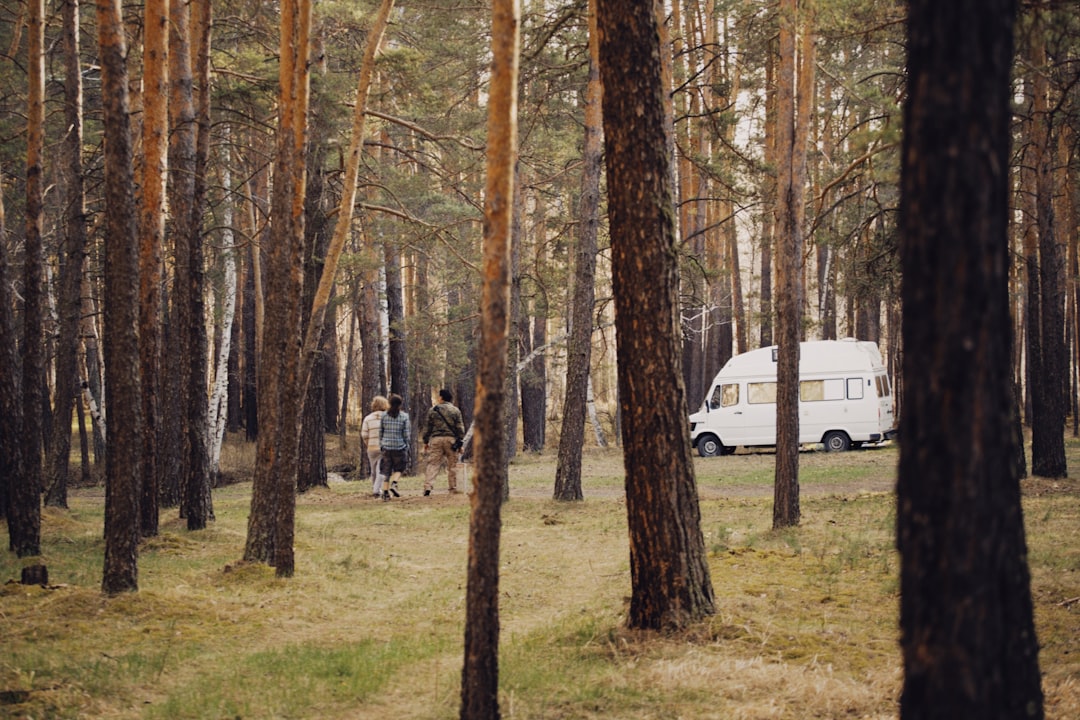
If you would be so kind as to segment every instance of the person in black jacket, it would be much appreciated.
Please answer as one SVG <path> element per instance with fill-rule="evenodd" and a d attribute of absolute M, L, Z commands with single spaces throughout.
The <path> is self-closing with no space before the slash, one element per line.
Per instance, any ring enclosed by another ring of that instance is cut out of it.
<path fill-rule="evenodd" d="M 458 494 L 457 481 L 458 453 L 465 435 L 465 428 L 460 410 L 452 404 L 452 392 L 445 388 L 439 391 L 440 401 L 428 413 L 422 437 L 424 443 L 425 463 L 424 496 L 430 495 L 433 489 L 435 479 L 444 463 L 447 469 L 448 489 L 450 494 Z"/>

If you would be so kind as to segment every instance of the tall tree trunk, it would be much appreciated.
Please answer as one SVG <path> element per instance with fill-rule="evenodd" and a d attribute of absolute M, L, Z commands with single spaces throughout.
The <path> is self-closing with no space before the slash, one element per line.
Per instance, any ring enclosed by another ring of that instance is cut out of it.
<path fill-rule="evenodd" d="M 501 507 L 507 482 L 505 419 L 506 368 L 510 325 L 509 291 L 515 171 L 517 148 L 517 100 L 520 18 L 516 0 L 494 0 L 492 6 L 492 63 L 489 90 L 486 177 L 484 209 L 483 264 L 480 319 L 481 333 L 475 407 L 475 489 L 472 493 L 467 574 L 466 612 L 460 717 L 464 720 L 496 720 L 500 717 L 498 699 L 499 595 L 499 547 L 501 531 Z"/>
<path fill-rule="evenodd" d="M 192 216 L 186 229 L 190 234 L 189 243 L 188 278 L 191 284 L 187 299 L 190 304 L 186 329 L 189 371 L 186 398 L 187 443 L 189 456 L 185 513 L 188 530 L 202 530 L 214 517 L 211 492 L 211 479 L 209 453 L 209 401 L 207 395 L 209 346 L 205 317 L 205 256 L 202 226 L 202 214 L 206 204 L 210 131 L 210 30 L 212 21 L 210 0 L 195 0 L 191 5 L 191 30 L 196 102 L 195 107 L 196 136 L 194 162 L 195 177 L 190 211 Z"/>
<path fill-rule="evenodd" d="M 0 517 L 6 518 L 9 538 L 8 548 L 15 552 L 17 544 L 22 546 L 21 504 L 25 504 L 24 497 L 21 441 L 22 419 L 21 390 L 20 384 L 21 366 L 17 325 L 14 316 L 13 275 L 9 257 L 2 187 L 0 183 L 0 365 L 10 370 L 0 374 Z"/>
<path fill-rule="evenodd" d="M 67 507 L 67 490 L 72 431 L 71 427 L 72 409 L 78 393 L 77 387 L 78 371 L 77 362 L 81 280 L 86 256 L 87 235 L 82 160 L 83 138 L 82 109 L 82 80 L 79 48 L 80 20 L 78 0 L 67 0 L 62 7 L 65 66 L 64 114 L 67 131 L 63 144 L 63 155 L 66 162 L 63 177 L 65 209 L 65 226 L 61 253 L 59 310 L 60 318 L 56 349 L 56 377 L 55 400 L 49 457 L 48 487 L 45 498 L 46 505 Z"/>
<path fill-rule="evenodd" d="M 519 417 L 519 405 L 518 360 L 520 356 L 520 347 L 521 325 L 523 321 L 521 293 L 521 248 L 524 242 L 524 234 L 522 226 L 523 202 L 519 172 L 515 167 L 515 177 L 513 182 L 514 194 L 512 210 L 510 249 L 511 248 L 509 324 L 509 338 L 507 346 L 507 367 L 505 396 L 506 402 L 505 416 L 506 424 L 506 462 L 508 466 L 517 453 L 517 433 Z M 509 483 L 504 488 L 504 499 L 509 497 Z M 505 476 L 508 479 L 508 470 Z"/>
<path fill-rule="evenodd" d="M 778 181 L 775 169 L 777 161 L 778 148 L 777 71 L 777 56 L 771 49 L 766 53 L 765 70 L 766 108 L 764 150 L 765 169 L 762 175 L 763 188 L 762 195 L 764 210 L 761 221 L 761 269 L 759 295 L 759 322 L 760 330 L 759 347 L 773 346 L 773 294 L 772 290 L 774 231 L 775 208 L 778 200 Z"/>
<path fill-rule="evenodd" d="M 1064 426 L 1067 409 L 1064 387 L 1067 377 L 1066 351 L 1064 345 L 1064 259 L 1056 234 L 1053 198 L 1055 191 L 1053 169 L 1055 160 L 1053 130 L 1049 104 L 1049 89 L 1046 71 L 1045 25 L 1042 20 L 1042 10 L 1037 7 L 1033 10 L 1035 22 L 1031 32 L 1032 44 L 1032 111 L 1039 266 L 1041 361 L 1032 377 L 1033 385 L 1045 385 L 1038 393 L 1043 401 L 1035 405 L 1032 421 L 1032 473 L 1038 477 L 1065 478 L 1067 474 L 1064 440 Z"/>
<path fill-rule="evenodd" d="M 599 222 L 599 194 L 603 144 L 602 87 L 600 76 L 596 0 L 589 0 L 589 75 L 585 98 L 585 135 L 583 144 L 581 189 L 578 212 L 567 359 L 566 380 L 554 491 L 554 500 L 583 500 L 581 481 L 581 462 L 586 420 L 586 401 L 591 360 L 597 241 Z"/>
<path fill-rule="evenodd" d="M 22 356 L 22 419 L 21 440 L 22 472 L 12 482 L 9 524 L 13 548 L 19 558 L 39 555 L 43 461 L 42 381 L 45 363 L 43 339 L 43 219 L 44 83 L 44 0 L 31 0 L 28 4 L 28 55 L 29 85 L 27 119 L 26 204 L 26 233 L 23 266 L 23 336 L 20 348 Z M 24 570 L 24 582 L 28 579 Z"/>
<path fill-rule="evenodd" d="M 235 355 L 233 346 L 237 289 L 236 248 L 234 244 L 233 222 L 234 218 L 231 167 L 231 151 L 227 145 L 223 152 L 222 184 L 225 196 L 222 202 L 222 247 L 223 279 L 221 321 L 221 342 L 218 349 L 213 386 L 210 398 L 208 424 L 209 436 L 209 456 L 211 483 L 215 483 L 220 473 L 220 458 L 226 430 L 229 405 L 230 366 Z M 230 135 L 226 128 L 227 140 Z"/>
<path fill-rule="evenodd" d="M 325 332 L 319 332 L 321 341 L 314 351 L 303 394 L 303 407 L 299 429 L 297 491 L 302 493 L 316 486 L 328 487 L 326 461 L 324 394 Z M 310 153 L 307 191 L 305 199 L 305 227 L 303 320 L 307 325 L 312 322 L 310 315 L 320 278 L 327 271 L 323 262 L 330 240 L 327 228 L 329 218 L 323 206 L 325 185 L 323 171 L 325 147 L 318 147 Z"/>
<path fill-rule="evenodd" d="M 1007 230 L 1012 45 L 1015 4 L 1012 0 L 965 0 L 953 3 L 915 0 L 910 5 L 908 45 L 909 92 L 905 106 L 901 200 L 901 257 L 903 280 L 904 411 L 900 422 L 901 444 L 897 491 L 897 541 L 901 559 L 901 643 L 905 672 L 900 704 L 900 718 L 1042 718 L 1043 706 L 1018 477 L 1015 473 L 1012 423 L 1011 334 L 1007 292 L 1009 264 Z"/>
<path fill-rule="evenodd" d="M 259 419 L 261 426 L 256 449 L 256 466 L 244 559 L 273 563 L 278 577 L 292 577 L 295 571 L 294 538 L 299 416 L 302 408 L 301 359 L 296 347 L 302 336 L 301 308 L 304 217 L 304 177 L 309 73 L 307 64 L 310 40 L 311 10 L 310 0 L 283 0 L 281 10 L 278 130 L 271 212 L 274 219 L 267 261 L 265 313 L 276 320 L 263 330 L 259 374 Z"/>
<path fill-rule="evenodd" d="M 681 627 L 714 612 L 713 594 L 700 526 L 700 513 L 689 442 L 688 411 L 680 364 L 676 259 L 668 133 L 664 119 L 660 66 L 661 48 L 653 0 L 598 0 L 598 13 L 609 218 L 616 317 L 619 388 L 623 437 L 632 588 L 628 625 L 635 628 Z"/>
<path fill-rule="evenodd" d="M 140 530 L 144 538 L 158 535 L 160 482 L 158 459 L 159 446 L 162 349 L 160 326 L 162 306 L 163 251 L 165 232 L 165 193 L 168 145 L 168 46 L 169 0 L 147 0 L 144 13 L 142 158 L 139 221 L 139 245 L 140 287 L 139 292 L 140 374 L 143 409 L 143 461 L 140 500 Z"/>
<path fill-rule="evenodd" d="M 97 0 L 97 11 L 104 133 L 105 203 L 107 207 L 104 280 L 105 362 L 105 386 L 109 420 L 106 456 L 105 549 L 102 590 L 109 595 L 138 589 L 137 554 L 140 523 L 139 513 L 142 407 L 140 393 L 138 319 L 138 285 L 139 263 L 132 148 L 124 31 L 120 4 L 114 0 Z"/>
<path fill-rule="evenodd" d="M 779 8 L 779 63 L 777 85 L 775 152 L 777 163 L 776 202 L 776 232 L 778 293 L 776 314 L 778 337 L 776 424 L 777 437 L 774 488 L 773 529 L 798 525 L 800 518 L 798 471 L 799 467 L 799 366 L 803 295 L 803 209 L 805 186 L 805 164 L 809 109 L 812 90 L 813 39 L 811 21 L 800 16 L 797 0 L 781 0 Z M 801 24 L 804 41 L 800 52 L 797 48 L 798 31 Z"/>
<path fill-rule="evenodd" d="M 179 504 L 181 517 L 186 516 L 188 503 L 187 486 L 192 471 L 190 442 L 192 438 L 189 397 L 196 393 L 191 374 L 193 366 L 190 331 L 194 322 L 191 316 L 193 305 L 192 239 L 199 229 L 191 226 L 198 216 L 195 209 L 196 141 L 196 125 L 191 57 L 190 3 L 170 2 L 169 74 L 170 98 L 168 103 L 170 124 L 168 157 L 169 179 L 168 205 L 171 217 L 174 265 L 166 340 L 166 351 L 162 419 L 162 504 L 168 507 Z"/>

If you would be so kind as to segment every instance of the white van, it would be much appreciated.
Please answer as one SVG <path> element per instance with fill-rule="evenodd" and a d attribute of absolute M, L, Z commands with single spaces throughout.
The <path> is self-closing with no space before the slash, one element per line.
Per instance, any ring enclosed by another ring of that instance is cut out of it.
<path fill-rule="evenodd" d="M 887 372 L 876 343 L 850 339 L 802 342 L 800 346 L 799 444 L 822 443 L 827 451 L 843 451 L 869 443 L 883 442 L 894 434 L 894 404 Z M 734 453 L 736 447 L 774 446 L 776 442 L 776 410 L 777 346 L 747 352 L 732 358 L 715 377 L 700 410 L 690 416 L 692 443 L 703 457 Z"/>

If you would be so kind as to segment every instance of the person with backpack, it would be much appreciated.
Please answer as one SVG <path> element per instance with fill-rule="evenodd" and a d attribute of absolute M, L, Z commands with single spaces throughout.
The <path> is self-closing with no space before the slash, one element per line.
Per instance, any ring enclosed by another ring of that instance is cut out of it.
<path fill-rule="evenodd" d="M 400 497 L 397 487 L 397 481 L 408 466 L 408 451 L 411 434 L 411 428 L 409 414 L 401 410 L 403 401 L 401 395 L 391 394 L 389 398 L 389 408 L 383 415 L 380 422 L 379 442 L 382 454 L 381 465 L 381 474 L 389 480 L 383 488 L 381 498 L 389 502 L 391 493 L 396 497 Z"/>
<path fill-rule="evenodd" d="M 439 391 L 440 402 L 432 407 L 428 414 L 422 438 L 424 443 L 425 461 L 424 495 L 429 496 L 433 489 L 435 479 L 444 463 L 447 469 L 448 492 L 455 495 L 459 492 L 457 485 L 458 476 L 457 472 L 458 452 L 462 446 L 465 434 L 465 428 L 460 410 L 452 404 L 453 395 L 449 389 L 444 388 Z"/>

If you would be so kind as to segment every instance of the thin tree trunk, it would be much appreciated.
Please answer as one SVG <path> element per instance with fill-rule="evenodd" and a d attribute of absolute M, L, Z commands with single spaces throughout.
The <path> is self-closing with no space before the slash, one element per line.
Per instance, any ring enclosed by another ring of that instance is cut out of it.
<path fill-rule="evenodd" d="M 191 58 L 190 4 L 181 2 L 170 2 L 169 75 L 170 97 L 169 101 L 168 202 L 174 261 L 172 290 L 170 294 L 165 347 L 161 466 L 162 504 L 167 507 L 180 505 L 181 518 L 187 513 L 187 484 L 191 470 L 191 455 L 188 444 L 192 436 L 188 399 L 193 389 L 190 330 L 192 326 L 192 239 L 196 231 L 191 226 L 197 215 L 194 208 L 195 184 L 196 126 Z"/>
<path fill-rule="evenodd" d="M 208 425 L 211 434 L 209 442 L 210 473 L 212 480 L 219 475 L 221 450 L 225 435 L 228 406 L 229 365 L 233 352 L 232 342 L 237 293 L 236 250 L 233 237 L 233 207 L 231 183 L 231 153 L 226 143 L 223 158 L 222 183 L 224 191 L 222 214 L 222 259 L 224 266 L 224 278 L 222 295 L 223 305 L 221 312 L 221 342 L 219 347 L 213 388 L 210 398 Z"/>
<path fill-rule="evenodd" d="M 140 528 L 143 538 L 158 535 L 160 486 L 159 447 L 162 348 L 160 327 L 162 306 L 163 250 L 165 234 L 165 188 L 167 173 L 168 133 L 168 46 L 169 0 L 147 0 L 144 13 L 142 156 L 139 223 L 140 288 L 139 293 L 140 365 L 143 411 L 143 472 L 140 497 Z"/>
<path fill-rule="evenodd" d="M 1053 204 L 1054 186 L 1053 168 L 1055 160 L 1053 133 L 1049 104 L 1049 90 L 1046 72 L 1045 26 L 1041 20 L 1042 9 L 1034 8 L 1036 21 L 1032 30 L 1033 103 L 1032 108 L 1039 266 L 1041 361 L 1032 379 L 1035 386 L 1044 385 L 1041 391 L 1042 402 L 1035 406 L 1032 421 L 1032 473 L 1037 476 L 1063 479 L 1067 474 L 1064 439 L 1067 394 L 1063 390 L 1067 378 L 1064 339 L 1063 257 L 1056 236 L 1056 223 Z"/>
<path fill-rule="evenodd" d="M 581 190 L 577 229 L 567 357 L 566 383 L 553 499 L 566 501 L 583 499 L 581 480 L 581 461 L 586 419 L 586 398 L 591 360 L 597 241 L 599 222 L 599 193 L 602 162 L 602 90 L 599 65 L 599 40 L 597 32 L 596 0 L 589 0 L 589 75 L 585 98 L 585 134 L 583 146 Z"/>
<path fill-rule="evenodd" d="M 191 286 L 187 296 L 191 308 L 187 316 L 188 326 L 186 330 L 189 370 L 186 398 L 187 446 L 189 457 L 185 513 L 188 530 L 202 530 L 214 517 L 211 493 L 209 403 L 207 398 L 209 346 L 205 318 L 205 255 L 202 228 L 202 213 L 206 203 L 210 129 L 210 33 L 212 21 L 210 0 L 195 0 L 191 6 L 191 33 L 193 44 L 195 95 L 195 117 L 196 127 L 194 165 L 195 178 L 190 211 L 192 215 L 186 230 L 190 233 L 188 275 Z"/>
<path fill-rule="evenodd" d="M 63 176 L 65 206 L 65 226 L 60 273 L 59 326 L 56 348 L 56 386 L 49 463 L 48 486 L 45 498 L 46 505 L 67 507 L 67 490 L 72 432 L 71 428 L 72 408 L 78 394 L 77 387 L 78 372 L 77 363 L 81 278 L 84 268 L 87 238 L 82 159 L 83 140 L 82 107 L 82 80 L 79 49 L 80 17 L 78 0 L 67 0 L 63 5 L 63 38 L 65 62 L 65 88 L 64 113 L 67 130 L 63 145 L 63 154 L 66 164 Z"/>
<path fill-rule="evenodd" d="M 19 503 L 23 502 L 20 487 L 23 478 L 21 437 L 22 415 L 20 378 L 21 374 L 21 360 L 18 350 L 18 331 L 14 315 L 13 276 L 9 258 L 2 186 L 0 182 L 0 364 L 10 371 L 0 373 L 0 517 L 6 517 L 10 551 L 16 551 L 17 537 L 21 546 L 22 527 L 17 525 L 22 518 Z"/>
<path fill-rule="evenodd" d="M 21 439 L 22 473 L 12 482 L 9 524 L 13 548 L 19 558 L 39 555 L 43 464 L 42 383 L 44 364 L 42 301 L 43 295 L 43 172 L 42 159 L 44 148 L 44 0 L 31 0 L 28 4 L 28 57 L 29 85 L 27 118 L 26 205 L 26 232 L 23 266 L 23 341 L 19 346 L 22 356 L 22 420 Z M 23 574 L 24 583 L 36 581 L 27 575 L 26 568 Z"/>
<path fill-rule="evenodd" d="M 109 595 L 138 590 L 137 555 L 140 522 L 139 508 L 141 452 L 142 408 L 140 393 L 138 321 L 138 284 L 139 262 L 129 106 L 125 40 L 120 4 L 114 0 L 98 0 L 97 7 L 105 145 L 105 204 L 109 209 L 106 222 L 104 297 L 106 404 L 109 409 L 110 431 L 106 454 L 105 551 L 102 590 Z"/>
<path fill-rule="evenodd" d="M 488 107 L 487 165 L 484 204 L 483 268 L 481 304 L 481 334 L 475 408 L 476 471 L 471 504 L 466 600 L 466 615 L 460 717 L 464 720 L 497 720 L 500 716 L 498 700 L 499 594 L 499 548 L 501 529 L 501 509 L 506 483 L 506 442 L 504 422 L 509 321 L 509 299 L 512 215 L 514 204 L 514 172 L 517 150 L 517 100 L 520 10 L 516 0 L 492 0 L 492 60 Z"/>

